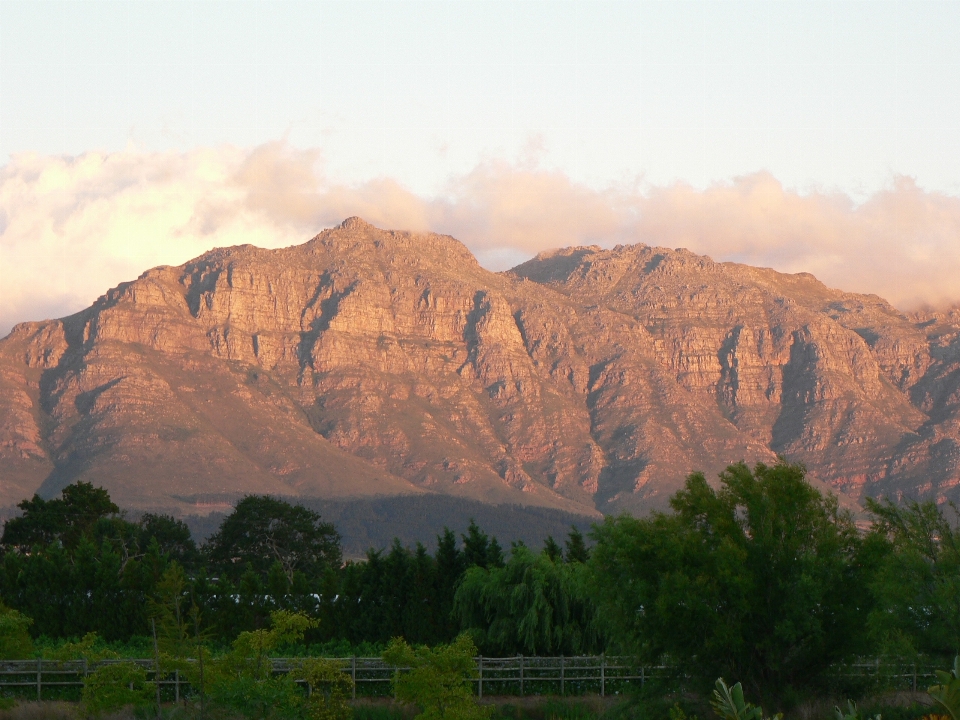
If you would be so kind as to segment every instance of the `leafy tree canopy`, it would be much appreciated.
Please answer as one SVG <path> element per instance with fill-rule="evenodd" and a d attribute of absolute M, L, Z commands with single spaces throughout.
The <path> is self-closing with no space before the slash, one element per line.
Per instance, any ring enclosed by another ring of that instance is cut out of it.
<path fill-rule="evenodd" d="M 560 654 L 574 655 L 604 650 L 605 642 L 598 631 L 595 616 L 596 609 L 585 584 L 585 567 L 580 564 L 568 564 L 557 562 L 546 552 L 535 554 L 522 544 L 516 544 L 505 567 L 499 568 L 483 568 L 476 566 L 469 568 L 456 592 L 454 611 L 462 627 L 469 630 L 485 652 L 504 655 L 523 654 Z"/>
<path fill-rule="evenodd" d="M 152 539 L 156 539 L 161 552 L 173 560 L 188 568 L 194 565 L 198 559 L 198 551 L 188 526 L 183 521 L 168 515 L 161 515 L 145 513 L 138 522 L 141 547 L 147 547 Z"/>
<path fill-rule="evenodd" d="M 207 548 L 211 562 L 228 574 L 239 575 L 248 566 L 262 576 L 266 576 L 274 562 L 279 562 L 289 581 L 293 582 L 294 572 L 301 572 L 308 576 L 320 576 L 327 568 L 338 568 L 341 564 L 340 538 L 332 524 L 323 522 L 319 514 L 300 505 L 295 505 L 264 495 L 251 495 L 242 499 L 208 542 Z"/>
<path fill-rule="evenodd" d="M 119 515 L 119 507 L 113 503 L 105 489 L 95 487 L 89 482 L 79 482 L 63 488 L 60 498 L 46 500 L 35 494 L 31 500 L 25 500 L 17 505 L 24 512 L 21 516 L 7 521 L 0 543 L 7 548 L 29 549 L 34 546 L 46 546 L 59 541 L 66 549 L 74 549 L 83 537 L 90 537 L 100 520 Z"/>
<path fill-rule="evenodd" d="M 910 503 L 903 506 L 867 499 L 867 506 L 875 518 L 871 539 L 880 544 L 877 554 L 882 559 L 871 586 L 879 602 L 870 618 L 870 625 L 882 648 L 892 653 L 906 655 L 919 652 L 949 657 L 960 651 L 960 530 L 934 502 Z"/>
<path fill-rule="evenodd" d="M 862 541 L 850 515 L 839 510 L 835 497 L 823 497 L 805 481 L 803 466 L 779 462 L 771 467 L 759 463 L 752 471 L 745 463 L 731 465 L 720 476 L 720 489 L 712 488 L 701 473 L 692 474 L 671 501 L 672 513 L 643 518 L 609 518 L 592 532 L 596 543 L 591 560 L 594 593 L 601 605 L 600 614 L 611 621 L 614 636 L 623 640 L 648 662 L 670 657 L 688 672 L 695 672 L 705 687 L 719 676 L 736 677 L 761 697 L 782 706 L 800 686 L 812 684 L 832 662 L 854 651 L 870 607 L 862 561 Z"/>

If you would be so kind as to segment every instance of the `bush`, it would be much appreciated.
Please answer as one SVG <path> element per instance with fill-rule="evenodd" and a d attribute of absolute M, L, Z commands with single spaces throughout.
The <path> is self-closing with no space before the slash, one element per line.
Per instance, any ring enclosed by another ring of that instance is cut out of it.
<path fill-rule="evenodd" d="M 209 690 L 210 699 L 214 704 L 248 718 L 259 720 L 267 718 L 300 718 L 306 701 L 292 674 L 274 675 L 272 661 L 268 655 L 282 644 L 300 641 L 307 629 L 314 627 L 316 623 L 302 614 L 283 611 L 271 613 L 271 628 L 241 633 L 234 641 L 230 652 L 206 664 L 208 668 L 201 691 Z"/>
<path fill-rule="evenodd" d="M 28 630 L 33 620 L 17 611 L 9 608 L 0 603 L 0 660 L 29 658 L 34 653 L 34 646 Z"/>
<path fill-rule="evenodd" d="M 142 667 L 130 662 L 120 662 L 103 666 L 84 678 L 81 705 L 84 714 L 93 717 L 99 717 L 105 714 L 115 712 L 127 706 L 142 707 L 152 705 L 154 698 L 154 684 L 147 681 L 146 672 Z"/>
<path fill-rule="evenodd" d="M 348 702 L 352 695 L 353 681 L 343 670 L 342 661 L 319 658 L 312 658 L 304 661 L 295 676 L 308 684 L 310 693 L 306 701 L 307 713 L 312 720 L 349 720 L 353 715 L 353 711 Z"/>
<path fill-rule="evenodd" d="M 473 694 L 471 680 L 477 675 L 474 659 L 477 652 L 472 639 L 466 634 L 461 634 L 453 644 L 439 645 L 432 649 L 425 646 L 411 648 L 402 638 L 394 638 L 382 656 L 384 661 L 396 667 L 393 684 L 397 700 L 414 704 L 422 711 L 414 720 L 485 720 L 490 717 L 493 707 L 480 707 Z"/>

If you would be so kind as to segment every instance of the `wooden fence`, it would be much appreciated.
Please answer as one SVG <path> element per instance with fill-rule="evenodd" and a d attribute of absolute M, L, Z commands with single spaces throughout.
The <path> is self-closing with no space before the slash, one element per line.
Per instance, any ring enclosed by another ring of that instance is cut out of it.
<path fill-rule="evenodd" d="M 642 687 L 648 681 L 675 672 L 667 667 L 639 667 L 626 657 L 600 656 L 565 657 L 518 656 L 505 658 L 477 657 L 475 685 L 478 696 L 569 695 L 600 695 L 619 694 Z M 100 667 L 117 662 L 132 662 L 144 668 L 152 681 L 156 677 L 153 659 L 86 661 L 58 661 L 38 659 L 0 662 L 0 693 L 49 699 L 77 699 L 85 677 Z M 936 681 L 934 667 L 894 661 L 871 660 L 838 667 L 837 676 L 860 679 L 890 689 L 923 689 Z M 387 696 L 391 694 L 390 682 L 396 668 L 375 657 L 337 658 L 353 681 L 354 696 Z M 178 702 L 181 698 L 192 694 L 189 684 L 177 671 L 161 675 L 159 682 L 164 699 Z M 284 673 L 296 668 L 299 658 L 272 659 L 274 672 Z"/>

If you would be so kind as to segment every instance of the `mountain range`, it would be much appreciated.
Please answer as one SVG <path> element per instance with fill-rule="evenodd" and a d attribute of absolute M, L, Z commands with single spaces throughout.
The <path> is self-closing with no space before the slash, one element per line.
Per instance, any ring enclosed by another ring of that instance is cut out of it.
<path fill-rule="evenodd" d="M 956 312 L 904 314 L 879 297 L 832 290 L 812 276 L 715 261 L 688 251 L 641 245 L 577 247 L 547 252 L 502 274 L 483 269 L 463 244 L 449 236 L 382 230 L 354 217 L 303 244 L 273 251 L 246 245 L 215 249 L 179 267 L 157 267 L 107 292 L 87 309 L 63 319 L 19 324 L 0 343 L 0 505 L 10 506 L 36 492 L 47 497 L 79 479 L 101 485 L 124 508 L 192 515 L 222 512 L 242 494 L 264 493 L 293 498 L 336 500 L 442 495 L 497 505 L 533 506 L 587 517 L 663 508 L 689 472 L 702 469 L 710 479 L 731 462 L 803 461 L 813 481 L 852 505 L 866 496 L 960 501 L 960 316 Z"/>

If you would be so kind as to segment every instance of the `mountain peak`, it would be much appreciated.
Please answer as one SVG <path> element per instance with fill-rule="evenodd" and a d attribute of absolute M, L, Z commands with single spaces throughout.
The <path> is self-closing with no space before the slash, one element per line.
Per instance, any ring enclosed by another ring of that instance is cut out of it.
<path fill-rule="evenodd" d="M 21 326 L 0 344 L 0 503 L 10 505 L 37 492 L 48 497 L 73 480 L 94 480 L 126 507 L 187 513 L 203 511 L 200 499 L 253 493 L 325 498 L 431 493 L 592 513 L 661 509 L 689 472 L 702 469 L 710 478 L 732 461 L 774 462 L 778 454 L 806 463 L 814 480 L 851 495 L 960 499 L 960 438 L 960 406 L 953 399 L 960 363 L 960 319 L 945 317 L 927 330 L 876 298 L 835 291 L 809 278 L 714 261 L 687 251 L 643 246 L 569 248 L 545 253 L 503 275 L 486 271 L 459 240 L 443 235 L 382 230 L 354 216 L 302 245 L 275 250 L 246 247 L 216 249 L 180 267 L 151 270 L 69 319 Z"/>
<path fill-rule="evenodd" d="M 365 230 L 373 228 L 375 227 L 358 216 L 351 216 L 342 221 L 337 227 L 338 229 L 347 230 Z"/>

